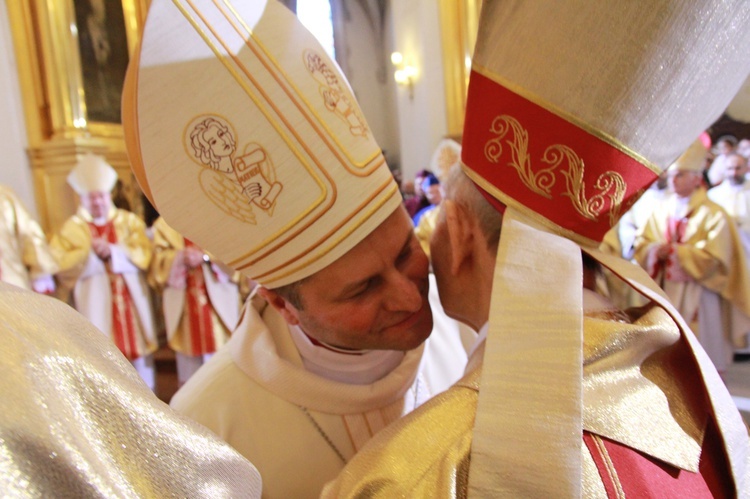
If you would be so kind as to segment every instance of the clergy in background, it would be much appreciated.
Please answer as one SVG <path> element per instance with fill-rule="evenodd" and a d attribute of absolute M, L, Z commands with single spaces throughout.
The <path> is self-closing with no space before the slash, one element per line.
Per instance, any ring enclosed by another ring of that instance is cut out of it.
<path fill-rule="evenodd" d="M 668 170 L 670 182 L 674 194 L 656 208 L 636 240 L 635 258 L 664 290 L 672 303 L 691 326 L 720 373 L 725 371 L 733 359 L 734 346 L 745 347 L 746 336 L 750 313 L 750 281 L 745 254 L 734 222 L 720 206 L 709 199 L 702 183 L 702 165 L 707 151 L 700 141 L 695 141 Z"/>
<path fill-rule="evenodd" d="M 69 218 L 52 238 L 50 243 L 59 261 L 60 269 L 56 275 L 63 298 L 71 302 L 74 307 L 113 341 L 118 348 L 133 365 L 151 389 L 155 389 L 155 374 L 152 354 L 157 348 L 150 297 L 145 274 L 151 261 L 152 249 L 142 220 L 133 213 L 114 207 L 111 198 L 111 191 L 117 181 L 117 173 L 102 157 L 87 153 L 68 175 L 68 183 L 79 196 L 80 205 L 75 215 Z"/>
<path fill-rule="evenodd" d="M 0 281 L 15 285 L 27 289 L 32 289 L 39 293 L 50 294 L 55 291 L 55 284 L 52 276 L 57 269 L 57 263 L 49 247 L 46 236 L 39 224 L 30 214 L 12 190 L 5 186 L 0 185 Z"/>
<path fill-rule="evenodd" d="M 237 324 L 242 303 L 236 273 L 224 265 L 211 259 L 203 250 L 173 229 L 160 216 L 153 225 L 154 254 L 149 271 L 149 281 L 156 290 L 162 292 L 162 304 L 168 345 L 176 354 L 178 380 L 180 387 L 217 351 L 226 343 Z"/>

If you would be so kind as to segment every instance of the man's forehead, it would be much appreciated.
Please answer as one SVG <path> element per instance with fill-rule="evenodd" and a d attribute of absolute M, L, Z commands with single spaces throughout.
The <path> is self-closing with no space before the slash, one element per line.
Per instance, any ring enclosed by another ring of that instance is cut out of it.
<path fill-rule="evenodd" d="M 393 258 L 397 258 L 402 251 L 409 246 L 414 236 L 413 227 L 410 220 L 405 215 L 399 214 L 397 210 L 367 237 L 337 260 L 328 266 L 305 279 L 303 282 L 318 282 L 333 285 L 332 277 L 343 287 L 367 278 L 375 272 L 379 266 L 380 262 Z"/>
<path fill-rule="evenodd" d="M 739 167 L 746 166 L 747 162 L 743 157 L 739 156 L 733 156 L 728 159 L 727 164 L 728 167 Z"/>

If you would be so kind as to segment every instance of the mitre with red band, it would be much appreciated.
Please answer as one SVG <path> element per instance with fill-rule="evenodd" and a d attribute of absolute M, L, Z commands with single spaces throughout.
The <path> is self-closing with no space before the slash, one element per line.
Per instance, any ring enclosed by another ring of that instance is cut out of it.
<path fill-rule="evenodd" d="M 505 204 L 518 207 L 554 229 L 585 244 L 596 244 L 649 185 L 724 111 L 727 99 L 732 99 L 747 73 L 747 64 L 737 48 L 740 24 L 733 11 L 742 7 L 742 2 L 715 2 L 697 7 L 689 2 L 658 2 L 645 7 L 628 2 L 596 2 L 583 8 L 579 2 L 489 2 L 485 5 L 470 80 L 463 144 L 463 164 L 476 183 Z"/>
<path fill-rule="evenodd" d="M 469 86 L 462 150 L 462 169 L 497 206 L 506 206 L 493 280 L 489 325 L 471 451 L 470 492 L 478 497 L 581 497 L 583 406 L 594 407 L 583 382 L 583 330 L 582 249 L 672 316 L 682 329 L 684 342 L 698 344 L 676 311 L 632 264 L 600 254 L 594 248 L 647 187 L 719 117 L 750 71 L 750 7 L 743 1 L 702 2 L 663 0 L 640 2 L 572 0 L 500 1 L 484 1 Z M 727 452 L 741 491 L 748 445 L 738 413 L 712 364 L 701 350 L 697 361 L 707 386 L 716 418 L 727 438 Z M 671 462 L 677 449 L 669 441 L 633 435 L 628 440 L 664 462 Z M 691 464 L 701 446 L 690 444 Z"/>
<path fill-rule="evenodd" d="M 123 102 L 123 121 L 132 167 L 145 193 L 172 227 L 229 265 L 270 288 L 301 280 L 330 264 L 363 239 L 402 203 L 398 188 L 346 79 L 316 40 L 288 9 L 275 0 L 152 0 L 140 47 L 129 68 Z"/>

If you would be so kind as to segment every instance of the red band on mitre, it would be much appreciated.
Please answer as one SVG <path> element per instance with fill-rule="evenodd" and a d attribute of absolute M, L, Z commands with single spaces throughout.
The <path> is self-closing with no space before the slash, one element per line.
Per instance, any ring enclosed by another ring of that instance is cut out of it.
<path fill-rule="evenodd" d="M 632 205 L 658 175 L 642 163 L 610 144 L 544 108 L 515 93 L 476 71 L 472 71 L 467 102 L 466 123 L 463 136 L 462 161 L 468 169 L 481 177 L 476 184 L 503 203 L 525 207 L 560 227 L 592 241 L 600 242 L 605 234 Z"/>

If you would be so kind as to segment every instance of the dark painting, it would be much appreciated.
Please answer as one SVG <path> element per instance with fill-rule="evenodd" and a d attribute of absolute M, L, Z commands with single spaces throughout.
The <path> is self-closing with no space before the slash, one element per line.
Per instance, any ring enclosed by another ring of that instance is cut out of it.
<path fill-rule="evenodd" d="M 74 0 L 83 78 L 83 87 L 88 121 L 112 123 L 121 123 L 121 97 L 124 79 L 129 59 L 127 37 L 121 0 Z"/>

